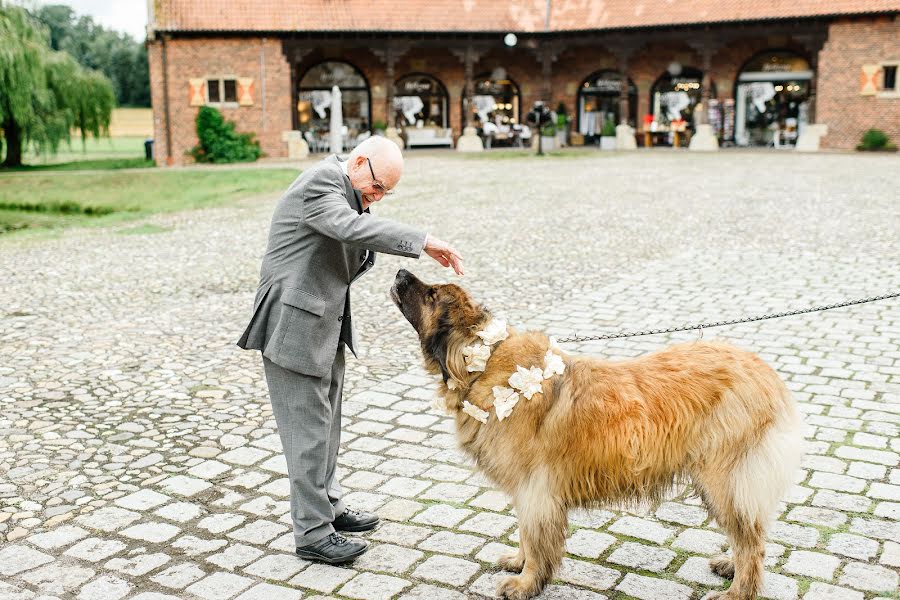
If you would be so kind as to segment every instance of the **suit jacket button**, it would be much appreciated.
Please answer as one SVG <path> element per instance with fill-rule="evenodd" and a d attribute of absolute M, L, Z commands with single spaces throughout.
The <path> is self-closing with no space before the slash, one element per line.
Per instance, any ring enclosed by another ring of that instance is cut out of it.
<path fill-rule="evenodd" d="M 343 316 L 339 316 L 338 319 L 338 321 L 342 321 L 343 320 Z"/>

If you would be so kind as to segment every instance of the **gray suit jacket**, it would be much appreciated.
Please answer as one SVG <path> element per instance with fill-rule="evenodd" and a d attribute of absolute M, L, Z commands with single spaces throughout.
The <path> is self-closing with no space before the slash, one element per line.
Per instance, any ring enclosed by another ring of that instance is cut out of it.
<path fill-rule="evenodd" d="M 267 251 L 264 257 L 251 320 L 237 344 L 243 349 L 260 349 L 266 358 L 287 369 L 320 378 L 329 373 L 340 339 L 356 354 L 356 344 L 350 309 L 349 285 L 374 265 L 374 253 L 379 252 L 418 258 L 423 250 L 426 234 L 419 229 L 372 215 L 362 209 L 361 195 L 353 189 L 336 156 L 331 156 L 304 172 L 292 184 L 276 206 L 270 227 Z"/>

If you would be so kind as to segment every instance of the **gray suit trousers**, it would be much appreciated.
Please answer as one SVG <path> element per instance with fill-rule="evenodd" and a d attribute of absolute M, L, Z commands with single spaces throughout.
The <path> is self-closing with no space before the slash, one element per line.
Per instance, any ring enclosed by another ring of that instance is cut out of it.
<path fill-rule="evenodd" d="M 346 508 L 341 500 L 342 490 L 335 476 L 335 472 L 341 432 L 341 402 L 344 373 L 344 344 L 340 342 L 330 373 L 322 377 L 309 376 L 285 369 L 264 357 L 263 362 L 274 415 L 286 458 L 290 485 L 291 510 L 296 546 L 303 546 L 317 542 L 335 532 L 332 523 Z"/>

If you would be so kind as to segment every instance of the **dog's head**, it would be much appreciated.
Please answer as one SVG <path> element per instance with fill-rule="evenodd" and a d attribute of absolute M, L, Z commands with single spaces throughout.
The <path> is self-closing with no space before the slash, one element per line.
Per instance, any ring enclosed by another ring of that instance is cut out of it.
<path fill-rule="evenodd" d="M 490 318 L 490 314 L 473 300 L 463 288 L 453 284 L 443 284 L 429 285 L 402 268 L 397 274 L 390 292 L 391 298 L 416 331 L 419 337 L 427 369 L 435 374 L 440 373 L 445 382 L 450 378 L 463 383 L 469 378 L 462 354 L 462 348 L 477 339 L 476 332 Z"/>

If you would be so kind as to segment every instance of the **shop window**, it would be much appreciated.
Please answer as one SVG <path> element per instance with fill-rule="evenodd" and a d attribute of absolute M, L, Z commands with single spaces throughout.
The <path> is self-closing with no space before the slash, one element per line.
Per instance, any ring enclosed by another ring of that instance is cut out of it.
<path fill-rule="evenodd" d="M 434 77 L 424 74 L 411 74 L 400 78 L 395 84 L 394 95 L 395 123 L 401 128 L 448 128 L 448 95 L 443 85 Z"/>
<path fill-rule="evenodd" d="M 608 119 L 618 126 L 622 119 L 620 102 L 623 86 L 627 85 L 628 119 L 629 124 L 634 125 L 637 111 L 637 89 L 634 83 L 629 79 L 624 79 L 620 72 L 609 70 L 602 70 L 594 73 L 581 83 L 577 97 L 577 125 L 579 133 L 585 136 L 585 142 L 592 143 L 599 138 L 604 124 Z"/>
<path fill-rule="evenodd" d="M 348 150 L 370 134 L 373 124 L 371 120 L 371 98 L 368 84 L 362 73 L 351 64 L 340 61 L 325 61 L 310 68 L 300 78 L 297 94 L 297 123 L 312 151 L 328 151 L 330 147 L 330 132 L 331 112 L 333 101 L 332 91 L 336 85 L 340 92 L 343 147 Z"/>
<path fill-rule="evenodd" d="M 207 104 L 236 104 L 238 100 L 237 97 L 237 81 L 233 78 L 214 78 L 207 80 Z"/>

